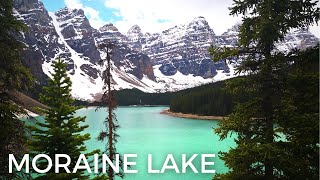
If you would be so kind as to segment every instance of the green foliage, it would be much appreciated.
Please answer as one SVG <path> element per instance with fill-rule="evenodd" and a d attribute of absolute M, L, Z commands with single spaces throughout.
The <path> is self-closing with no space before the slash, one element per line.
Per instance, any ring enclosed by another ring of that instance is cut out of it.
<path fill-rule="evenodd" d="M 236 58 L 243 59 L 236 71 L 251 75 L 228 84 L 231 93 L 249 93 L 250 99 L 237 105 L 233 113 L 224 121 L 220 122 L 220 127 L 214 130 L 223 139 L 232 133 L 236 133 L 239 137 L 235 140 L 238 146 L 220 155 L 230 169 L 226 174 L 219 174 L 214 177 L 220 179 L 318 179 L 319 172 L 318 157 L 319 146 L 318 142 L 319 136 L 318 91 L 319 79 L 318 68 L 319 51 L 318 47 L 313 49 L 300 52 L 295 50 L 286 54 L 274 51 L 275 44 L 283 39 L 287 32 L 293 28 L 305 28 L 317 21 L 319 17 L 319 9 L 316 5 L 318 1 L 262 0 L 264 1 L 247 0 L 242 1 L 234 0 L 230 15 L 243 15 L 243 22 L 240 27 L 239 42 L 237 49 L 211 47 L 209 51 L 214 60 Z"/>
<path fill-rule="evenodd" d="M 125 89 L 117 91 L 115 93 L 116 100 L 117 98 L 118 105 L 122 106 L 135 105 L 169 105 L 171 100 L 175 93 L 165 92 L 167 93 L 146 93 L 141 91 L 137 89 Z"/>
<path fill-rule="evenodd" d="M 181 92 L 176 93 L 176 96 L 171 100 L 170 107 L 170 111 L 175 112 L 179 112 L 191 114 L 206 115 L 225 116 L 231 113 L 233 107 L 232 96 L 224 89 L 225 83 L 223 82 L 217 82 L 202 88 L 195 88 L 192 90 L 188 90 L 190 91 L 185 93 Z"/>
<path fill-rule="evenodd" d="M 21 90 L 30 87 L 32 80 L 31 75 L 27 69 L 22 65 L 20 57 L 20 52 L 23 46 L 21 42 L 17 41 L 14 37 L 14 34 L 26 29 L 24 24 L 17 20 L 13 15 L 13 4 L 12 0 L 0 0 L 0 26 L 1 24 L 0 33 L 0 168 L 0 179 L 15 179 L 13 178 L 24 179 L 28 178 L 23 173 L 15 172 L 11 174 L 8 173 L 8 154 L 14 154 L 18 159 L 23 157 L 26 152 L 26 147 L 25 128 L 23 122 L 19 120 L 18 115 L 21 114 L 25 114 L 26 112 L 12 101 L 12 98 L 9 94 L 15 90 Z"/>
<path fill-rule="evenodd" d="M 0 179 L 4 179 L 27 178 L 26 174 L 24 174 L 14 170 L 12 174 L 9 174 L 8 169 L 9 169 L 8 158 L 9 154 L 14 154 L 17 159 L 22 159 L 23 155 L 27 152 L 25 132 L 25 127 L 22 121 L 18 118 L 17 114 L 25 114 L 24 110 L 15 104 L 7 97 L 2 96 L 0 99 L 0 167 L 1 165 L 0 172 Z"/>
<path fill-rule="evenodd" d="M 44 87 L 44 94 L 40 94 L 40 100 L 50 108 L 42 111 L 46 115 L 44 122 L 37 121 L 35 126 L 31 126 L 30 129 L 32 132 L 32 138 L 30 141 L 30 148 L 33 154 L 46 154 L 53 159 L 55 154 L 68 154 L 71 159 L 70 167 L 74 167 L 80 154 L 86 151 L 86 147 L 83 143 L 91 138 L 89 134 L 82 134 L 83 130 L 87 128 L 87 125 L 83 126 L 79 124 L 85 121 L 85 117 L 74 117 L 75 111 L 79 108 L 72 105 L 74 100 L 71 97 L 71 79 L 67 76 L 66 65 L 63 60 L 59 59 L 53 63 L 54 72 L 51 79 L 48 80 L 48 86 Z M 56 178 L 72 179 L 73 178 L 81 178 L 88 177 L 82 173 L 84 172 L 79 171 L 75 174 L 69 174 L 63 173 L 64 169 L 59 169 L 63 172 L 60 174 L 54 174 L 55 165 L 54 164 L 50 171 L 46 175 L 38 177 L 39 179 Z M 38 162 L 37 167 L 43 170 L 46 166 L 47 162 Z M 90 152 L 87 156 L 95 152 Z"/>
<path fill-rule="evenodd" d="M 267 158 L 273 162 L 274 168 L 274 177 L 277 179 L 318 179 L 319 171 L 319 109 L 319 96 L 318 92 L 319 88 L 319 74 L 318 70 L 319 62 L 319 50 L 318 46 L 302 52 L 295 52 L 296 56 L 290 56 L 295 63 L 281 69 L 282 73 L 287 75 L 282 81 L 281 86 L 283 86 L 281 97 L 277 96 L 278 100 L 272 102 L 278 106 L 274 113 L 275 131 L 273 143 L 266 143 L 265 130 L 266 123 L 261 104 L 261 97 L 257 94 L 247 102 L 239 104 L 229 118 L 220 123 L 220 127 L 214 130 L 219 135 L 222 140 L 234 133 L 238 135 L 236 141 L 238 145 L 236 148 L 232 148 L 228 153 L 224 152 L 219 155 L 227 166 L 233 169 L 225 174 L 220 174 L 214 177 L 218 179 L 257 178 L 264 178 L 265 174 L 263 160 Z M 239 87 L 236 85 L 231 88 Z M 281 72 L 276 73 L 281 75 Z M 253 77 L 250 76 L 245 79 Z"/>
<path fill-rule="evenodd" d="M 282 107 L 277 116 L 282 119 L 279 123 L 279 131 L 286 135 L 287 143 L 281 144 L 281 148 L 286 149 L 282 153 L 283 158 L 280 163 L 291 164 L 282 169 L 289 179 L 297 178 L 300 179 L 319 179 L 319 92 L 319 46 L 301 52 L 295 52 L 294 61 L 296 62 L 293 67 L 290 68 L 287 78 L 286 85 L 287 87 L 284 93 L 281 103 Z"/>

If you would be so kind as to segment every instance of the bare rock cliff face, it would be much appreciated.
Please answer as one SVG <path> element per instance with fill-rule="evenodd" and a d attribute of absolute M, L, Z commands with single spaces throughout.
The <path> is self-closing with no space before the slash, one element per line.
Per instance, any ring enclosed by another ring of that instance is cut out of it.
<path fill-rule="evenodd" d="M 52 20 L 45 8 L 43 4 L 37 0 L 14 0 L 14 12 L 18 19 L 27 25 L 28 30 L 25 32 L 21 32 L 17 39 L 23 42 L 26 46 L 24 51 L 22 55 L 22 59 L 25 65 L 30 68 L 31 71 L 35 76 L 40 83 L 44 83 L 47 77 L 44 73 L 42 69 L 42 65 L 44 61 L 49 60 L 54 57 L 58 52 L 58 48 L 64 49 L 64 47 L 58 43 L 58 36 L 51 22 Z"/>

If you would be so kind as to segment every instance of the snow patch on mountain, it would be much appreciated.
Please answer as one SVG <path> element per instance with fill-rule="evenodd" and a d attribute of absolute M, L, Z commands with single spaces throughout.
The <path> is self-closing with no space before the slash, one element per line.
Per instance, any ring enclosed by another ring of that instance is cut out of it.
<path fill-rule="evenodd" d="M 225 72 L 224 70 L 217 70 L 217 75 L 213 77 L 213 79 L 215 82 L 218 81 L 224 80 L 236 77 L 237 76 L 235 72 L 235 68 L 236 68 L 234 64 L 229 63 L 227 66 L 228 66 L 229 70 L 229 72 Z"/>
<path fill-rule="evenodd" d="M 181 72 L 177 71 L 174 75 L 168 76 L 165 75 L 161 73 L 160 69 L 161 65 L 155 65 L 154 68 L 154 72 L 156 80 L 157 83 L 152 84 L 152 86 L 157 90 L 155 91 L 160 92 L 175 91 L 185 89 L 205 84 L 215 82 L 213 81 L 215 80 L 210 78 L 206 79 L 200 76 L 194 76 L 193 74 L 183 75 Z M 142 81 L 151 83 L 148 79 L 143 79 Z"/>
<path fill-rule="evenodd" d="M 113 87 L 115 90 L 128 89 L 138 89 L 144 92 L 152 93 L 156 91 L 150 86 L 151 85 L 145 83 L 136 77 L 131 74 L 127 73 L 124 73 L 124 72 L 117 69 L 118 68 L 113 68 L 112 73 L 111 71 L 113 82 Z"/>
<path fill-rule="evenodd" d="M 103 85 L 102 79 L 99 75 L 98 78 L 94 79 L 90 77 L 84 72 L 82 71 L 80 67 L 85 64 L 92 66 L 98 69 L 102 69 L 101 68 L 96 66 L 85 60 L 80 57 L 82 56 L 69 46 L 61 32 L 61 23 L 57 21 L 57 18 L 55 14 L 50 12 L 49 14 L 52 19 L 52 22 L 59 36 L 60 42 L 66 46 L 68 50 L 71 54 L 71 59 L 73 62 L 74 66 L 73 73 L 69 72 L 69 76 L 72 82 L 72 90 L 71 92 L 74 97 L 78 99 L 89 100 L 93 100 L 95 95 L 101 93 Z M 50 78 L 50 69 L 49 67 L 52 63 L 53 58 L 48 64 L 47 62 L 43 64 L 43 69 L 46 75 L 47 74 Z"/>

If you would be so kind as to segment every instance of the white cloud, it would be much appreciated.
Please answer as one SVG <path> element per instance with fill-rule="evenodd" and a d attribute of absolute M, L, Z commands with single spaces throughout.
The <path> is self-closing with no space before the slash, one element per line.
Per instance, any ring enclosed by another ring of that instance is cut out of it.
<path fill-rule="evenodd" d="M 237 22 L 241 21 L 241 17 L 234 17 L 229 15 L 230 10 L 228 8 L 232 6 L 233 0 L 163 0 L 159 1 L 151 0 L 105 0 L 105 7 L 114 9 L 114 15 L 122 19 L 120 20 L 111 20 L 122 33 L 126 33 L 134 24 L 138 24 L 144 32 L 150 32 L 152 33 L 159 32 L 179 24 L 187 23 L 196 17 L 201 16 L 205 17 L 209 24 L 216 34 L 220 35 Z M 83 9 L 92 26 L 97 29 L 107 23 L 100 16 L 100 12 L 91 7 L 86 6 L 79 0 L 64 0 L 67 7 L 72 8 Z M 319 26 L 311 26 L 310 31 L 318 37 L 320 37 Z"/>
<path fill-rule="evenodd" d="M 237 17 L 230 16 L 228 8 L 232 5 L 232 0 L 163 0 L 159 1 L 149 0 L 105 0 L 105 6 L 108 8 L 112 8 L 118 11 L 115 15 L 117 15 L 123 19 L 119 21 L 115 21 L 115 25 L 124 33 L 134 24 L 138 24 L 144 32 L 158 32 L 166 29 L 178 24 L 181 24 L 189 22 L 196 17 L 201 16 L 205 17 L 209 24 L 216 34 L 221 34 L 241 19 Z"/>
<path fill-rule="evenodd" d="M 104 25 L 106 22 L 101 19 L 99 15 L 99 11 L 96 10 L 90 7 L 86 6 L 84 6 L 80 0 L 64 0 L 65 3 L 68 8 L 73 9 L 83 9 L 85 14 L 87 17 L 92 27 L 97 29 Z"/>

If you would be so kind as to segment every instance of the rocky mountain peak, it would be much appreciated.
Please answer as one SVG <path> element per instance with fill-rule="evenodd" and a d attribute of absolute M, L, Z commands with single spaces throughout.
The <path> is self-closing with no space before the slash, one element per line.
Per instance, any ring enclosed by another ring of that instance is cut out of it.
<path fill-rule="evenodd" d="M 99 31 L 104 32 L 119 32 L 119 31 L 112 23 L 108 23 L 106 24 L 100 28 L 99 27 Z"/>
<path fill-rule="evenodd" d="M 61 13 L 68 14 L 72 14 L 73 16 L 80 15 L 84 15 L 84 11 L 81 9 L 71 9 L 67 7 L 65 7 L 61 9 L 56 12 L 56 14 Z"/>
<path fill-rule="evenodd" d="M 64 7 L 66 8 L 61 9 L 54 14 L 59 18 L 59 21 L 66 21 L 74 19 L 75 20 L 79 22 L 82 22 L 89 23 L 89 22 L 85 15 L 84 16 L 84 11 L 81 9 L 69 9 L 68 7 Z"/>
<path fill-rule="evenodd" d="M 31 21 L 35 19 L 39 20 L 39 22 L 35 22 L 39 25 L 47 26 L 49 29 L 48 24 L 50 24 L 50 18 L 42 2 L 38 0 L 14 0 L 13 3 L 14 6 L 13 11 L 15 16 L 20 20 L 24 22 L 30 27 L 30 24 L 26 23 L 27 21 Z"/>
<path fill-rule="evenodd" d="M 128 31 L 127 33 L 128 35 L 131 34 L 138 34 L 142 33 L 141 28 L 137 25 L 133 25 Z"/>
<path fill-rule="evenodd" d="M 39 8 L 39 7 L 43 8 L 44 7 L 42 2 L 41 2 L 37 0 L 14 0 L 13 3 L 14 3 L 14 7 L 17 8 L 22 11 L 27 11 L 31 9 Z"/>
<path fill-rule="evenodd" d="M 209 30 L 211 29 L 207 21 L 204 17 L 200 16 L 195 18 L 187 25 L 187 28 L 195 31 L 200 30 Z"/>
<path fill-rule="evenodd" d="M 143 35 L 143 34 L 140 27 L 137 25 L 135 25 L 131 27 L 127 33 L 127 38 L 128 36 L 129 41 L 136 42 L 134 41 L 139 41 Z"/>
<path fill-rule="evenodd" d="M 197 16 L 199 17 L 195 17 L 192 21 L 193 22 L 202 22 L 207 23 L 206 19 L 202 16 Z"/>
<path fill-rule="evenodd" d="M 112 23 L 108 23 L 106 24 L 100 28 L 99 27 L 99 31 L 95 36 L 96 41 L 99 43 L 107 41 L 118 42 L 122 42 L 126 41 L 126 37 L 122 34 L 119 31 Z"/>
<path fill-rule="evenodd" d="M 61 32 L 66 40 L 69 40 L 70 38 L 75 39 L 82 39 L 90 37 L 91 39 L 92 35 L 92 33 L 96 30 L 91 27 L 89 21 L 84 14 L 84 11 L 81 9 L 70 9 L 66 7 L 55 13 L 56 18 L 59 23 L 59 27 L 62 29 Z"/>
<path fill-rule="evenodd" d="M 231 27 L 232 28 L 226 29 L 228 30 L 221 35 L 223 36 L 236 36 L 238 35 L 240 31 L 240 27 L 242 23 L 243 22 L 239 22 L 237 23 Z"/>

